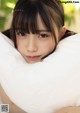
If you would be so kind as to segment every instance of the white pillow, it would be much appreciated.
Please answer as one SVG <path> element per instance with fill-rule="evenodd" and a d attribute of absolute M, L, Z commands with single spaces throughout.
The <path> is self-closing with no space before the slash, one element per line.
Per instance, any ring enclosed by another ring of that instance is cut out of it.
<path fill-rule="evenodd" d="M 55 52 L 46 58 L 45 58 L 43 62 L 39 62 L 34 64 L 28 64 L 20 54 L 14 47 L 12 41 L 10 40 L 5 36 L 1 33 L 0 34 L 0 81 L 1 85 L 9 98 L 18 106 L 22 109 L 28 113 L 53 113 L 57 110 L 62 107 L 78 105 L 80 105 L 80 34 L 77 34 L 64 39 L 59 43 Z"/>

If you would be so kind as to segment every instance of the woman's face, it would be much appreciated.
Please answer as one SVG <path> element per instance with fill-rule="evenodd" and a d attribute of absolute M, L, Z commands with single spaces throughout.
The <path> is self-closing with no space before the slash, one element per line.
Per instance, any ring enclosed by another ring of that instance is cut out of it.
<path fill-rule="evenodd" d="M 24 35 L 20 33 L 16 33 L 17 44 L 17 48 L 18 50 L 22 55 L 28 63 L 35 63 L 43 60 L 41 59 L 53 51 L 55 47 L 55 45 L 54 36 L 53 38 L 51 32 L 48 31 L 45 27 L 39 15 L 38 16 L 37 20 L 38 28 L 39 33 L 37 34 L 31 34 L 33 33 L 27 34 L 29 33 L 24 34 Z M 56 28 L 56 34 L 58 34 L 58 30 Z M 57 37 L 58 39 L 58 36 Z"/>

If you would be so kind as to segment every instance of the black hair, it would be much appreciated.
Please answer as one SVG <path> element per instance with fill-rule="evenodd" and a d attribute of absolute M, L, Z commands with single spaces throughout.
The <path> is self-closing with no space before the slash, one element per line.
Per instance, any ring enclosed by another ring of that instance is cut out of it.
<path fill-rule="evenodd" d="M 50 31 L 54 37 L 56 45 L 57 45 L 56 35 L 55 32 L 55 28 L 54 26 L 56 25 L 59 31 L 60 29 L 64 24 L 64 14 L 63 7 L 59 0 L 18 0 L 18 2 L 16 4 L 15 9 L 14 7 L 13 17 L 11 29 L 11 35 L 13 42 L 14 40 L 15 47 L 17 47 L 16 42 L 16 36 L 15 32 L 19 31 L 25 33 L 27 32 L 28 34 L 30 31 L 35 34 L 35 32 L 36 34 L 38 30 L 37 21 L 37 15 L 39 14 L 44 24 L 48 31 Z"/>

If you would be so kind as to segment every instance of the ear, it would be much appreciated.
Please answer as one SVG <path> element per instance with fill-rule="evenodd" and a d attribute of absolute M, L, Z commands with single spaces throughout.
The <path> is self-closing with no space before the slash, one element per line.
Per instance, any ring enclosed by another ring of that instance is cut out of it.
<path fill-rule="evenodd" d="M 66 26 L 63 26 L 60 31 L 59 34 L 59 39 L 61 39 L 61 38 L 65 33 L 67 29 L 66 30 Z"/>

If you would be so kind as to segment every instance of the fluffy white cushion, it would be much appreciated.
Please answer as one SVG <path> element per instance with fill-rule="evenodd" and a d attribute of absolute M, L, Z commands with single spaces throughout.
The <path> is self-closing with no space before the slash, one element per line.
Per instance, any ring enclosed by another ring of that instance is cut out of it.
<path fill-rule="evenodd" d="M 14 47 L 12 42 L 5 36 L 1 33 L 0 34 L 0 82 L 3 88 L 7 95 L 14 103 L 25 111 L 29 113 L 53 113 L 59 108 L 67 106 L 80 105 L 80 34 L 79 34 L 72 36 L 69 37 L 63 40 L 59 43 L 55 52 L 46 58 L 45 58 L 43 62 L 39 62 L 34 64 L 28 64 L 20 54 Z"/>

